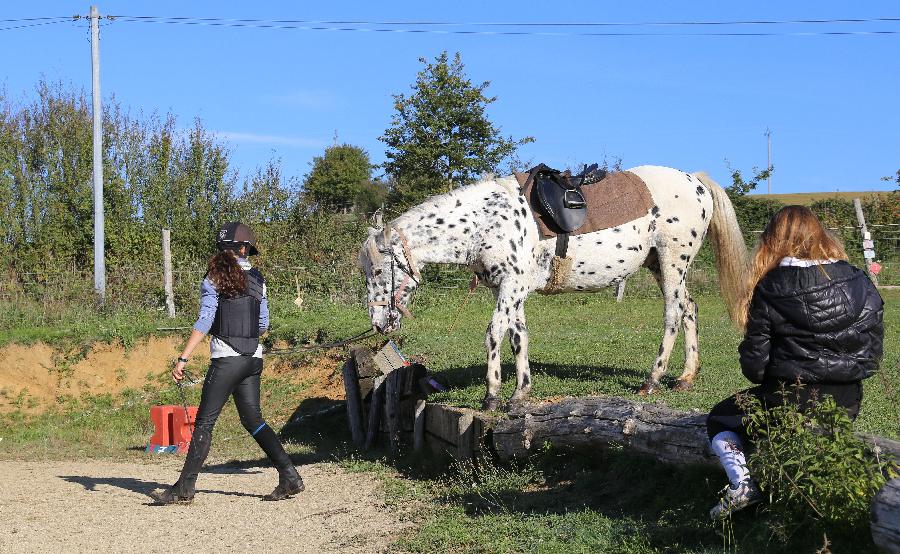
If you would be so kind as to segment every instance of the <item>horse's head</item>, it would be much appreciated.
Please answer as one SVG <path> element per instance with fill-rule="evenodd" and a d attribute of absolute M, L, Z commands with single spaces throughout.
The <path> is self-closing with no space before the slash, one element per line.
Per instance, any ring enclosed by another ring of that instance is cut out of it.
<path fill-rule="evenodd" d="M 368 237 L 361 249 L 359 256 L 359 265 L 366 278 L 368 308 L 373 328 L 380 333 L 389 333 L 399 329 L 402 317 L 412 317 L 407 306 L 413 292 L 420 282 L 421 277 L 411 254 L 406 238 L 400 230 L 387 226 L 383 230 L 370 227 Z"/>

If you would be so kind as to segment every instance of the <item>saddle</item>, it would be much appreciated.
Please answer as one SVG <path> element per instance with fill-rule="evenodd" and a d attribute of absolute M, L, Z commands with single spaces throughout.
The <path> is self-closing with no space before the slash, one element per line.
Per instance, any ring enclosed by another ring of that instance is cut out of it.
<path fill-rule="evenodd" d="M 550 294 L 566 290 L 566 281 L 572 270 L 573 258 L 568 255 L 568 244 L 570 235 L 577 235 L 615 227 L 646 215 L 655 204 L 645 183 L 636 175 L 628 171 L 608 172 L 593 164 L 574 177 L 570 172 L 560 172 L 541 164 L 528 171 L 514 174 L 522 194 L 528 202 L 541 239 L 555 238 L 556 245 L 555 254 L 551 261 L 551 276 L 547 284 L 540 292 Z"/>
<path fill-rule="evenodd" d="M 587 202 L 581 189 L 583 185 L 589 184 L 602 180 L 607 174 L 606 170 L 599 169 L 596 163 L 585 167 L 582 172 L 574 176 L 569 171 L 561 172 L 542 164 L 531 170 L 534 177 L 534 185 L 540 205 L 545 215 L 549 217 L 564 233 L 574 232 L 584 224 L 588 213 Z"/>

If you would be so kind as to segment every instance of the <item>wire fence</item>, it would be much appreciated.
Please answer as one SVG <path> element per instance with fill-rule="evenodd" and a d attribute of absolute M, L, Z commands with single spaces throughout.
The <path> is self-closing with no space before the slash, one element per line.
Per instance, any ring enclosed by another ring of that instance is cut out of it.
<path fill-rule="evenodd" d="M 15 273 L 8 271 L 0 277 L 0 328 L 34 325 L 46 325 L 74 319 L 97 309 L 92 272 L 69 266 L 37 272 Z M 327 302 L 356 303 L 362 306 L 365 300 L 365 283 L 353 260 L 343 260 L 339 263 L 303 259 L 293 264 L 266 263 L 263 258 L 259 266 L 266 278 L 270 298 L 286 302 L 300 296 L 306 303 Z M 106 306 L 124 310 L 165 312 L 165 297 L 162 262 L 149 267 L 138 265 L 116 267 L 107 272 Z M 881 269 L 878 278 L 880 285 L 900 285 L 900 224 L 881 224 L 868 226 Z M 199 284 L 206 272 L 205 264 L 195 262 L 175 266 L 173 272 L 173 289 L 176 312 L 193 316 L 197 308 Z M 457 266 L 436 266 L 428 269 L 423 289 L 433 292 L 463 290 L 469 285 L 471 274 L 466 268 Z M 688 276 L 688 287 L 694 295 L 718 294 L 718 280 L 711 253 L 700 253 Z M 865 263 L 860 229 L 854 225 L 831 229 L 844 241 L 851 263 L 860 267 Z M 659 296 L 658 286 L 648 271 L 643 270 L 628 278 L 625 296 Z M 762 230 L 746 232 L 748 242 L 754 242 Z M 346 254 L 355 258 L 355 251 Z"/>

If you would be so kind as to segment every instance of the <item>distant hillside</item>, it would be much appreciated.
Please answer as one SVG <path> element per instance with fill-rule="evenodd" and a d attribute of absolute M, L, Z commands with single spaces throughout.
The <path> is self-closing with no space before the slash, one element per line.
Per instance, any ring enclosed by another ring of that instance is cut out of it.
<path fill-rule="evenodd" d="M 790 204 L 809 205 L 818 200 L 833 198 L 838 198 L 844 200 L 851 200 L 858 197 L 863 201 L 867 198 L 874 196 L 881 196 L 886 197 L 895 193 L 890 191 L 867 191 L 835 192 L 830 192 L 795 193 L 785 194 L 753 194 L 752 197 L 757 198 L 764 198 L 777 200 L 785 204 Z"/>

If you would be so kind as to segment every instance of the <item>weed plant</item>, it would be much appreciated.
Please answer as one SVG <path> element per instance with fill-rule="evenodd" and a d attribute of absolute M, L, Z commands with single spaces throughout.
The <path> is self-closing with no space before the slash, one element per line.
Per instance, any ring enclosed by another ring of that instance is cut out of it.
<path fill-rule="evenodd" d="M 786 541 L 799 530 L 840 538 L 867 536 L 871 500 L 888 479 L 898 475 L 893 461 L 871 453 L 872 448 L 854 434 L 852 422 L 846 410 L 838 405 L 830 395 L 813 401 L 806 411 L 801 410 L 798 401 L 786 390 L 782 390 L 782 405 L 767 408 L 755 397 L 742 397 L 749 433 L 755 447 L 748 460 L 751 473 L 769 497 L 769 528 L 781 540 Z"/>

